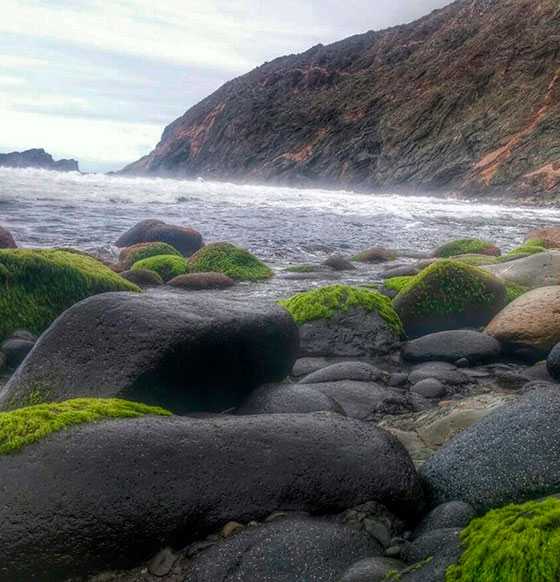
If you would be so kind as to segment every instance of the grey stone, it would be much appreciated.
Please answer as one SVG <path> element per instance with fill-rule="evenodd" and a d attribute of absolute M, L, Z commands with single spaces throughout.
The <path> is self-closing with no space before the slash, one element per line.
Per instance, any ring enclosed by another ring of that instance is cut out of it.
<path fill-rule="evenodd" d="M 350 260 L 340 255 L 332 255 L 325 260 L 321 265 L 329 267 L 337 271 L 345 271 L 356 270 L 356 267 L 352 264 Z"/>
<path fill-rule="evenodd" d="M 429 362 L 418 366 L 410 373 L 408 379 L 410 383 L 415 384 L 423 380 L 431 378 L 436 379 L 443 383 L 450 385 L 462 385 L 470 382 L 470 377 L 451 364 L 443 362 Z"/>
<path fill-rule="evenodd" d="M 369 518 L 364 519 L 364 527 L 369 534 L 371 536 L 377 540 L 383 547 L 388 547 L 391 542 L 391 533 L 388 527 L 383 523 L 379 521 Z"/>
<path fill-rule="evenodd" d="M 536 288 L 560 285 L 560 252 L 551 251 L 547 252 L 534 254 L 527 257 L 509 262 L 498 264 L 481 267 L 492 273 L 499 278 L 532 288 Z"/>
<path fill-rule="evenodd" d="M 419 269 L 415 266 L 411 264 L 412 265 L 404 265 L 390 268 L 383 271 L 379 274 L 379 277 L 384 280 L 395 277 L 408 276 L 414 276 L 419 273 Z"/>
<path fill-rule="evenodd" d="M 0 348 L 6 357 L 6 363 L 9 368 L 16 368 L 21 365 L 21 364 L 33 348 L 36 342 L 25 339 L 12 338 L 6 340 L 2 343 Z"/>
<path fill-rule="evenodd" d="M 393 558 L 381 557 L 376 557 L 372 558 L 365 558 L 354 564 L 344 573 L 339 582 L 383 582 L 387 580 L 386 575 L 390 572 L 403 570 L 407 566 L 402 562 Z"/>
<path fill-rule="evenodd" d="M 446 395 L 447 391 L 445 387 L 439 380 L 432 378 L 428 378 L 413 385 L 409 390 L 426 398 L 441 398 Z"/>
<path fill-rule="evenodd" d="M 159 577 L 167 575 L 171 570 L 178 558 L 178 555 L 173 552 L 170 548 L 165 548 L 153 557 L 148 566 L 148 571 L 152 574 Z"/>
<path fill-rule="evenodd" d="M 391 546 L 385 550 L 385 554 L 383 554 L 387 557 L 394 558 L 398 558 L 401 554 L 401 547 L 399 546 Z"/>
<path fill-rule="evenodd" d="M 388 382 L 388 386 L 393 387 L 398 387 L 402 386 L 406 384 L 408 380 L 408 375 L 404 373 L 393 373 L 389 378 Z"/>
<path fill-rule="evenodd" d="M 301 383 L 310 384 L 324 382 L 330 382 L 342 380 L 350 380 L 370 382 L 374 382 L 380 379 L 383 373 L 380 370 L 369 364 L 362 362 L 340 362 L 321 369 L 310 374 L 301 380 Z"/>
<path fill-rule="evenodd" d="M 474 508 L 470 504 L 460 501 L 450 501 L 435 507 L 421 522 L 412 533 L 412 538 L 417 538 L 428 532 L 439 529 L 448 528 L 465 528 L 476 516 Z"/>
<path fill-rule="evenodd" d="M 299 358 L 295 363 L 292 370 L 291 375 L 298 378 L 312 373 L 329 365 L 327 360 L 324 358 Z"/>

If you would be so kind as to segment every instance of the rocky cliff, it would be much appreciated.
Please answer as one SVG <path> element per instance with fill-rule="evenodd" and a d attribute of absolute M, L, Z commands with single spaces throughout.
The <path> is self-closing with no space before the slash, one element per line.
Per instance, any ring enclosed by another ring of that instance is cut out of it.
<path fill-rule="evenodd" d="M 19 168 L 37 168 L 64 172 L 73 171 L 79 171 L 78 162 L 73 159 L 67 159 L 55 160 L 43 149 L 36 148 L 20 152 L 13 152 L 5 154 L 0 154 L 0 166 Z"/>
<path fill-rule="evenodd" d="M 509 197 L 541 202 L 560 200 L 560 6 L 557 0 L 460 0 L 413 23 L 378 32 L 369 32 L 326 46 L 319 45 L 302 54 L 279 58 L 227 83 L 167 127 L 153 152 L 124 169 L 125 174 L 163 175 L 257 182 L 264 181 L 296 185 L 316 184 L 373 190 L 455 192 L 468 196 Z"/>

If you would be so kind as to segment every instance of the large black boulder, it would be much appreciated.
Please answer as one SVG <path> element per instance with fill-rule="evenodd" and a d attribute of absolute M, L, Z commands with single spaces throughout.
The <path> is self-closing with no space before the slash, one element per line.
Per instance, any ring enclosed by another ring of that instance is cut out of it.
<path fill-rule="evenodd" d="M 472 330 L 451 330 L 430 334 L 408 342 L 402 346 L 402 356 L 405 360 L 413 362 L 445 361 L 453 363 L 462 358 L 466 358 L 471 364 L 492 361 L 498 357 L 501 350 L 500 343 L 494 338 Z"/>
<path fill-rule="evenodd" d="M 234 535 L 207 550 L 194 560 L 183 582 L 313 582 L 336 581 L 348 566 L 361 557 L 382 556 L 382 547 L 362 529 L 322 519 L 299 518 L 278 520 L 257 528 L 250 528 Z"/>
<path fill-rule="evenodd" d="M 214 298 L 169 293 L 152 296 L 124 293 L 107 293 L 87 299 L 64 312 L 40 338 L 33 351 L 0 394 L 0 407 L 5 410 L 40 401 L 60 401 L 81 397 L 116 397 L 163 406 L 179 414 L 200 410 L 219 411 L 238 405 L 257 385 L 282 380 L 291 371 L 298 349 L 298 329 L 289 313 L 274 304 L 252 301 L 251 305 Z"/>
<path fill-rule="evenodd" d="M 525 501 L 560 492 L 560 393 L 556 384 L 536 383 L 532 390 L 515 401 L 492 413 L 480 422 L 468 428 L 443 446 L 426 461 L 421 470 L 421 477 L 432 507 L 451 500 L 461 500 L 470 504 L 480 513 L 492 508 Z"/>
<path fill-rule="evenodd" d="M 52 434 L 12 454 L 0 456 L 0 540 L 0 581 L 5 582 L 58 582 L 72 576 L 87 576 L 102 570 L 126 568 L 138 565 L 165 546 L 178 547 L 219 529 L 229 521 L 261 520 L 275 510 L 302 511 L 318 514 L 334 513 L 373 499 L 403 517 L 410 517 L 422 507 L 422 489 L 410 457 L 396 438 L 373 424 L 321 413 L 317 414 L 228 417 L 200 420 L 183 417 L 148 417 L 102 421 L 74 426 Z"/>

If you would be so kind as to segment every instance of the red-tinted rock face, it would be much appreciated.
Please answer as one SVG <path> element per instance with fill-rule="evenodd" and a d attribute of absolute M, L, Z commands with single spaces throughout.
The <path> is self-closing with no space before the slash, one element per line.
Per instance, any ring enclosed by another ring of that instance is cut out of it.
<path fill-rule="evenodd" d="M 319 45 L 302 54 L 276 59 L 230 82 L 167 127 L 154 151 L 125 169 L 126 173 L 279 182 L 290 184 L 324 183 L 329 185 L 378 189 L 456 190 L 468 194 L 508 195 L 549 200 L 560 194 L 560 135 L 555 129 L 560 121 L 560 11 L 556 0 L 460 0 L 409 25 L 359 35 L 328 46 Z"/>

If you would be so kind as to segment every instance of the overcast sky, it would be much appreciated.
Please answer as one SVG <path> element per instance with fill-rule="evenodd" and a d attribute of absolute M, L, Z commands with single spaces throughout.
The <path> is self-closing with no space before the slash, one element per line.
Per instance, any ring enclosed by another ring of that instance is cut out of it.
<path fill-rule="evenodd" d="M 119 168 L 152 150 L 166 125 L 228 80 L 278 56 L 303 51 L 318 43 L 326 44 L 354 34 L 410 21 L 446 4 L 448 0 L 242 0 L 3 0 L 0 21 L 0 152 L 43 147 L 55 156 L 77 158 L 83 171 L 103 171 Z"/>

